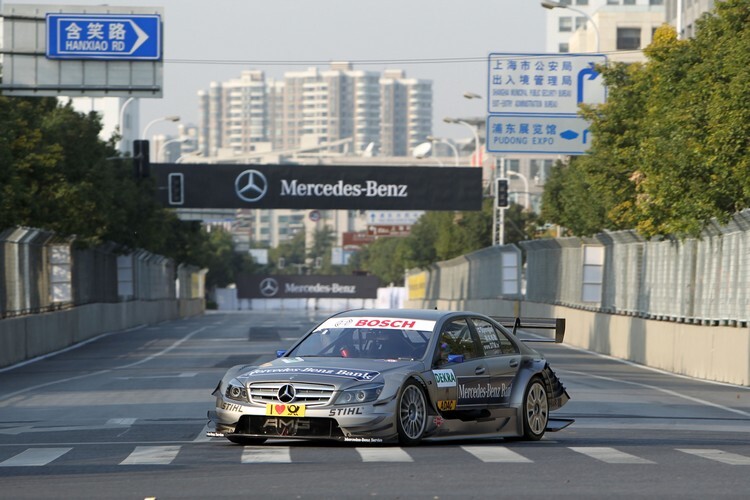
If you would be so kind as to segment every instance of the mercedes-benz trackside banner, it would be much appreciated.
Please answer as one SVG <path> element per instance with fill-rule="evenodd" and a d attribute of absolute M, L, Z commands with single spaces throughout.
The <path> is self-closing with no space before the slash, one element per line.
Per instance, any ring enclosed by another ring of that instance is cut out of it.
<path fill-rule="evenodd" d="M 482 172 L 480 168 L 462 167 L 425 167 L 403 166 L 398 167 L 350 166 L 241 165 L 205 164 L 153 164 L 151 169 L 157 183 L 159 199 L 165 206 L 175 208 L 285 208 L 308 209 L 433 210 L 480 210 L 482 201 Z"/>
<path fill-rule="evenodd" d="M 237 279 L 237 288 L 238 298 L 250 299 L 259 298 L 377 298 L 378 278 L 373 276 L 352 276 L 348 275 L 326 276 L 302 275 L 262 275 L 240 274 Z"/>

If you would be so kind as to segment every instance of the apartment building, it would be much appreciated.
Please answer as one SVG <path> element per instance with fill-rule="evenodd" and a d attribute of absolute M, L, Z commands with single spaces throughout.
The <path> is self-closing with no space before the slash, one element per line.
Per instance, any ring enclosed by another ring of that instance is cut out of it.
<path fill-rule="evenodd" d="M 267 79 L 262 71 L 243 71 L 240 78 L 224 82 L 212 82 L 209 90 L 198 92 L 200 116 L 200 148 L 205 156 L 240 155 L 261 151 L 287 151 L 330 144 L 330 151 L 359 154 L 365 151 L 376 151 L 384 155 L 406 156 L 432 132 L 432 81 L 407 78 L 403 71 L 387 71 L 382 74 L 370 71 L 354 70 L 349 62 L 334 62 L 325 70 L 315 68 L 285 73 L 282 81 Z"/>
<path fill-rule="evenodd" d="M 694 37 L 696 32 L 696 21 L 705 13 L 713 10 L 716 2 L 713 0 L 665 0 L 666 16 L 666 20 L 676 29 L 679 38 L 683 39 Z"/>

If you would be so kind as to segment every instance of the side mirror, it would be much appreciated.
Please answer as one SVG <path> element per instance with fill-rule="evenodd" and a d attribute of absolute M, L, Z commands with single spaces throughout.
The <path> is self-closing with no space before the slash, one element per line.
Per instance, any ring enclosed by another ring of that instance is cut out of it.
<path fill-rule="evenodd" d="M 448 363 L 463 363 L 464 361 L 464 357 L 463 355 L 455 354 L 449 354 L 448 357 Z"/>
<path fill-rule="evenodd" d="M 285 355 L 286 354 L 286 350 L 277 350 L 276 353 L 276 357 L 279 358 Z"/>

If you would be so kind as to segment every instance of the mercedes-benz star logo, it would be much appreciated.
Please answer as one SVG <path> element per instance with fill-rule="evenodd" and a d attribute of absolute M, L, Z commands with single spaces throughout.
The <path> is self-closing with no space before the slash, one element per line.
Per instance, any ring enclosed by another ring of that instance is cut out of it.
<path fill-rule="evenodd" d="M 285 384 L 280 387 L 277 394 L 278 399 L 283 403 L 292 403 L 295 399 L 296 395 L 296 391 L 294 387 L 290 384 Z"/>
<path fill-rule="evenodd" d="M 273 278 L 264 278 L 260 283 L 259 288 L 262 295 L 266 297 L 271 297 L 277 294 L 279 287 L 278 282 Z"/>
<path fill-rule="evenodd" d="M 235 190 L 238 197 L 243 200 L 249 202 L 254 202 L 259 200 L 266 194 L 268 187 L 268 183 L 266 177 L 259 171 L 250 169 L 244 171 L 238 175 L 235 181 Z"/>

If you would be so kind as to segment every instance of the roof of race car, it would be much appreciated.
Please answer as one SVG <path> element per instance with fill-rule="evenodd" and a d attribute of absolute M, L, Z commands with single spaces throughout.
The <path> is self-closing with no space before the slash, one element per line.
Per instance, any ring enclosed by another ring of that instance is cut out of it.
<path fill-rule="evenodd" d="M 430 309 L 359 309 L 344 311 L 331 316 L 332 317 L 342 316 L 343 317 L 382 317 L 419 319 L 436 321 L 446 316 L 458 313 L 458 311 L 449 311 Z M 476 313 L 461 312 L 469 314 L 478 314 Z"/>

